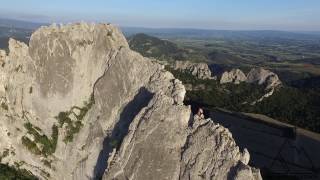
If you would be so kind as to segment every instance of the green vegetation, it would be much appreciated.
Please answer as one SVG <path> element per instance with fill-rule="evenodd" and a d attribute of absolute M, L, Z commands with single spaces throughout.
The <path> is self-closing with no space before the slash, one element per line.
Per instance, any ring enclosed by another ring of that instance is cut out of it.
<path fill-rule="evenodd" d="M 143 55 L 149 57 L 165 58 L 169 58 L 173 57 L 176 58 L 181 54 L 179 53 L 183 53 L 175 44 L 168 41 L 166 41 L 159 39 L 155 37 L 149 36 L 145 34 L 137 34 L 129 39 L 130 44 L 130 48 L 136 51 L 141 53 Z"/>
<path fill-rule="evenodd" d="M 88 102 L 84 102 L 85 106 L 81 108 L 79 107 L 72 107 L 70 111 L 64 112 L 60 112 L 56 118 L 58 120 L 60 127 L 61 129 L 65 123 L 66 124 L 66 135 L 63 140 L 65 143 L 73 141 L 74 135 L 78 133 L 83 125 L 82 122 L 83 119 L 87 113 L 91 108 L 94 103 L 94 99 L 93 94 Z M 70 117 L 71 113 L 76 119 L 77 120 L 72 120 Z M 74 113 L 74 110 L 78 110 L 79 112 L 79 114 Z"/>
<path fill-rule="evenodd" d="M 29 94 L 32 94 L 33 90 L 33 87 L 30 87 L 29 90 Z"/>
<path fill-rule="evenodd" d="M 319 46 L 318 40 L 304 39 L 297 40 L 293 39 L 271 38 L 267 40 L 262 38 L 257 37 L 255 38 L 244 39 L 240 38 L 171 38 L 170 41 L 177 44 L 179 47 L 192 49 L 199 54 L 206 57 L 205 61 L 211 64 L 218 64 L 223 66 L 227 66 L 241 68 L 242 70 L 258 66 L 267 68 L 277 73 L 282 81 L 289 84 L 291 81 L 320 75 L 320 53 L 319 48 L 313 48 Z"/>
<path fill-rule="evenodd" d="M 224 108 L 229 110 L 264 114 L 281 121 L 317 132 L 320 132 L 320 95 L 319 90 L 320 62 L 320 52 L 318 48 L 318 41 L 304 37 L 296 37 L 276 38 L 272 36 L 268 39 L 262 38 L 257 34 L 252 36 L 252 31 L 248 38 L 246 34 L 239 34 L 228 38 L 223 36 L 216 37 L 194 38 L 169 37 L 170 41 L 156 38 L 142 34 L 135 35 L 129 39 L 130 47 L 143 55 L 169 61 L 174 60 L 182 60 L 201 61 L 218 65 L 219 68 L 240 68 L 246 72 L 253 67 L 264 67 L 278 74 L 281 80 L 286 84 L 293 86 L 293 87 L 286 86 L 276 91 L 272 96 L 253 106 L 249 104 L 258 99 L 266 93 L 263 86 L 243 83 L 239 85 L 227 84 L 222 85 L 215 81 L 195 79 L 192 75 L 171 69 L 167 67 L 178 79 L 182 80 L 184 84 L 188 84 L 193 86 L 193 91 L 188 91 L 186 95 L 186 102 L 192 102 L 204 105 L 211 108 Z M 175 56 L 178 54 L 184 54 L 181 56 Z"/>
<path fill-rule="evenodd" d="M 0 179 L 3 180 L 35 180 L 39 179 L 34 176 L 28 171 L 27 170 L 14 167 L 12 167 L 6 164 L 1 164 L 0 162 Z"/>
<path fill-rule="evenodd" d="M 37 144 L 28 138 L 29 137 L 23 136 L 21 140 L 22 140 L 22 144 L 26 147 L 27 147 L 28 150 L 33 153 L 37 155 L 40 155 L 41 154 L 41 150 L 37 147 Z"/>
<path fill-rule="evenodd" d="M 40 130 L 38 127 L 34 127 L 31 123 L 27 122 L 24 126 L 28 131 L 27 133 L 33 136 L 34 137 L 34 141 L 30 140 L 28 137 L 24 136 L 21 138 L 23 145 L 24 145 L 33 153 L 37 155 L 42 155 L 46 156 L 50 155 L 54 153 L 56 149 L 58 138 L 58 127 L 55 125 L 52 126 L 52 132 L 51 139 L 49 139 L 46 135 L 40 134 Z M 37 144 L 40 144 L 42 148 L 42 149 L 39 148 Z"/>
<path fill-rule="evenodd" d="M 67 132 L 66 136 L 64 137 L 64 141 L 65 143 L 70 142 L 72 142 L 74 134 L 78 133 L 79 132 L 81 127 L 83 126 L 81 121 L 79 120 L 73 122 L 69 116 L 72 112 L 60 112 L 58 116 L 57 116 L 60 126 L 61 129 L 65 123 L 67 124 L 66 128 Z"/>
<path fill-rule="evenodd" d="M 199 61 L 207 59 L 203 55 L 198 53 L 200 51 L 194 51 L 194 49 L 183 47 L 183 48 L 176 45 L 176 44 L 169 41 L 160 39 L 155 37 L 149 36 L 145 34 L 136 34 L 128 39 L 129 41 L 130 48 L 142 54 L 143 56 L 156 58 L 160 60 L 168 60 L 166 61 L 175 60 L 194 60 Z"/>
<path fill-rule="evenodd" d="M 201 85 L 205 88 L 191 91 L 187 91 L 186 98 L 186 103 L 194 103 L 201 104 L 208 108 L 223 108 L 234 111 L 256 113 L 263 114 L 281 121 L 316 132 L 320 132 L 320 89 L 300 89 L 289 87 L 284 87 L 278 90 L 270 97 L 265 99 L 261 102 L 251 106 L 250 103 L 258 99 L 266 93 L 263 86 L 256 85 L 252 84 L 242 83 L 238 85 L 230 84 L 225 84 L 221 85 L 218 81 L 197 79 L 193 76 L 189 74 L 169 69 L 173 74 L 185 84 L 191 84 L 195 86 Z"/>
<path fill-rule="evenodd" d="M 117 148 L 119 144 L 119 140 L 115 139 L 112 139 L 110 142 L 111 147 L 113 148 Z"/>
<path fill-rule="evenodd" d="M 278 91 L 273 95 L 255 106 L 248 106 L 242 109 L 243 111 L 250 112 L 254 112 L 264 114 L 281 121 L 300 127 L 316 132 L 320 132 L 320 89 L 300 89 L 288 87 L 284 87 Z"/>
<path fill-rule="evenodd" d="M 170 61 L 179 60 L 187 60 L 197 62 L 206 62 L 209 64 L 215 64 L 223 67 L 240 68 L 245 71 L 254 67 L 264 67 L 277 73 L 282 81 L 289 84 L 292 81 L 320 75 L 320 60 L 319 41 L 314 39 L 297 37 L 275 38 L 272 34 L 270 39 L 262 38 L 256 34 L 251 37 L 252 33 L 244 34 L 234 32 L 226 36 L 196 37 L 185 37 L 181 36 L 173 37 L 168 37 L 164 40 L 143 34 L 138 34 L 129 38 L 129 43 L 131 48 L 145 56 L 152 57 L 162 60 Z M 266 31 L 266 36 L 271 36 Z"/>
<path fill-rule="evenodd" d="M 1 104 L 1 108 L 2 108 L 7 111 L 8 111 L 9 108 L 7 104 L 3 102 Z"/>
<path fill-rule="evenodd" d="M 5 149 L 0 155 L 0 163 L 1 161 L 1 160 L 9 155 L 9 149 Z"/>
<path fill-rule="evenodd" d="M 240 111 L 245 103 L 250 103 L 258 99 L 266 93 L 263 86 L 253 84 L 243 83 L 237 85 L 233 84 L 220 84 L 218 81 L 197 79 L 197 78 L 188 73 L 178 71 L 167 68 L 174 74 L 176 78 L 180 79 L 184 84 L 190 84 L 194 87 L 201 85 L 203 86 L 203 89 L 200 88 L 196 90 L 191 91 L 187 91 L 186 97 L 186 101 L 195 102 L 200 103 L 198 104 L 203 104 L 209 107 L 217 107 L 224 108 L 236 111 Z"/>
<path fill-rule="evenodd" d="M 52 161 L 46 160 L 42 160 L 43 164 L 48 167 L 51 168 L 52 166 L 51 165 Z"/>
<path fill-rule="evenodd" d="M 170 38 L 171 41 L 183 47 L 191 47 L 201 49 L 202 53 L 214 55 L 214 56 L 210 56 L 209 60 L 218 61 L 221 59 L 221 62 L 226 63 L 220 58 L 229 58 L 232 56 L 230 63 L 240 64 L 236 61 L 243 60 L 248 62 L 252 65 L 258 62 L 270 62 L 293 61 L 300 59 L 313 59 L 320 56 L 319 45 L 319 36 L 314 39 L 300 39 L 298 40 L 294 38 L 278 38 L 274 37 L 266 39 L 261 36 L 256 36 L 255 38 L 251 38 L 245 37 L 241 38 L 233 37 L 222 37 L 186 38 L 182 37 Z M 307 62 L 303 60 L 302 63 Z M 216 52 L 218 56 L 215 55 Z"/>

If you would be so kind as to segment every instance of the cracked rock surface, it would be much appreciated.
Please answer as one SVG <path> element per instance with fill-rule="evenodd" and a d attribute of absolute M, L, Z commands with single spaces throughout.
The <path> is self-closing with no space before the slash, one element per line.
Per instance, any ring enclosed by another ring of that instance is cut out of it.
<path fill-rule="evenodd" d="M 229 83 L 240 84 L 242 82 L 246 81 L 247 79 L 246 75 L 239 69 L 233 69 L 229 72 L 227 71 L 223 73 L 221 78 L 220 81 L 221 84 Z"/>
<path fill-rule="evenodd" d="M 281 85 L 282 83 L 277 74 L 268 70 L 261 68 L 254 68 L 248 73 L 247 78 L 247 82 L 250 83 L 255 83 L 261 85 L 265 85 L 267 91 L 268 90 L 273 89 Z"/>
<path fill-rule="evenodd" d="M 213 77 L 211 71 L 206 63 L 193 63 L 189 61 L 176 61 L 173 67 L 175 70 L 179 70 L 182 71 L 187 72 L 200 79 L 216 79 L 216 77 Z"/>
<path fill-rule="evenodd" d="M 110 24 L 95 24 L 79 23 L 62 26 L 42 27 L 32 34 L 29 45 L 10 39 L 9 44 L 9 52 L 0 51 L 0 154 L 7 154 L 1 158 L 1 163 L 17 164 L 21 167 L 28 170 L 41 179 L 85 180 L 90 179 L 131 179 L 136 180 L 169 179 L 260 179 L 259 171 L 248 166 L 250 156 L 246 150 L 240 151 L 228 130 L 212 121 L 192 117 L 190 107 L 182 105 L 186 91 L 182 83 L 160 65 L 131 50 L 121 32 Z"/>

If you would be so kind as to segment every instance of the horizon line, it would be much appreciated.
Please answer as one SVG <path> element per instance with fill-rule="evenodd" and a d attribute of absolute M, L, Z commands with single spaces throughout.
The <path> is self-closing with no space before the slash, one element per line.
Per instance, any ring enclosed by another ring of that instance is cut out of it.
<path fill-rule="evenodd" d="M 156 29 L 177 30 L 193 30 L 214 31 L 268 31 L 289 32 L 297 32 L 320 33 L 320 30 L 295 30 L 273 29 L 251 29 L 241 28 L 237 29 L 219 28 L 212 28 L 198 27 L 200 28 L 194 27 L 171 27 L 165 26 L 161 27 L 143 26 L 139 25 L 135 26 L 129 25 L 122 25 L 115 23 L 111 23 L 107 21 L 99 20 L 92 21 L 88 20 L 70 20 L 70 22 L 53 22 L 55 21 L 47 22 L 40 22 L 32 21 L 16 18 L 5 18 L 0 16 L 0 20 L 19 21 L 25 23 L 29 23 L 34 25 L 34 26 L 38 25 L 39 27 L 42 26 L 47 26 L 55 23 L 56 24 L 61 24 L 65 25 L 71 23 L 78 23 L 82 22 L 99 24 L 100 23 L 109 23 L 118 27 L 123 28 L 130 28 L 151 29 L 158 30 Z"/>

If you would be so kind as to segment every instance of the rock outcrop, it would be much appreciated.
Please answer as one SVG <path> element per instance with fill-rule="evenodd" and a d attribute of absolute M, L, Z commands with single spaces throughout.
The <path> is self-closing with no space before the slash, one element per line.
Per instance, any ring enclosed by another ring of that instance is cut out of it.
<path fill-rule="evenodd" d="M 182 71 L 187 72 L 200 79 L 216 79 L 216 77 L 213 77 L 209 67 L 206 63 L 194 63 L 187 61 L 176 61 L 173 68 L 176 70 L 178 70 Z"/>
<path fill-rule="evenodd" d="M 222 74 L 220 81 L 221 84 L 229 83 L 240 84 L 241 82 L 245 82 L 247 79 L 246 75 L 239 69 L 233 69 L 229 72 L 227 72 L 227 71 Z"/>
<path fill-rule="evenodd" d="M 272 96 L 276 89 L 282 85 L 282 83 L 277 74 L 274 73 L 268 70 L 266 70 L 262 68 L 254 68 L 248 73 L 247 78 L 247 82 L 250 83 L 256 83 L 256 84 L 265 86 L 265 91 L 267 91 L 267 93 L 265 94 L 257 100 L 252 102 L 251 105 L 255 105 L 256 103 L 261 102 L 266 98 Z"/>
<path fill-rule="evenodd" d="M 98 179 L 102 177 L 106 179 L 183 179 L 260 179 L 259 172 L 248 166 L 249 154 L 246 150 L 241 153 L 228 130 L 209 120 L 192 118 L 190 107 L 182 105 L 186 91 L 182 83 L 160 65 L 155 63 L 135 52 L 131 51 L 124 37 L 113 25 L 77 23 L 72 25 L 43 27 L 32 33 L 29 46 L 10 38 L 8 56 L 4 51 L 0 51 L 0 77 L 1 106 L 0 111 L 0 154 L 6 151 L 6 156 L 1 158 L 2 163 L 8 163 L 28 170 L 41 179 Z M 212 76 L 201 70 L 195 70 L 198 77 Z"/>
<path fill-rule="evenodd" d="M 220 84 L 230 83 L 239 84 L 242 82 L 251 83 L 253 83 L 264 86 L 265 88 L 266 93 L 263 95 L 258 99 L 250 103 L 251 105 L 255 105 L 256 103 L 261 102 L 265 99 L 273 95 L 273 94 L 278 86 L 279 88 L 282 83 L 279 78 L 278 75 L 268 70 L 266 70 L 262 68 L 255 68 L 251 69 L 247 76 L 239 69 L 233 69 L 229 72 L 227 71 L 223 73 L 220 80 Z M 246 104 L 247 102 L 243 103 Z"/>
<path fill-rule="evenodd" d="M 130 132 L 125 139 L 119 152 L 111 160 L 109 167 L 104 176 L 104 180 L 111 179 L 117 179 L 121 180 L 130 179 L 224 179 L 252 180 L 257 179 L 262 179 L 259 170 L 248 166 L 250 156 L 247 150 L 240 152 L 238 147 L 235 143 L 230 132 L 225 128 L 218 124 L 213 123 L 210 119 L 203 119 L 196 115 L 192 120 L 192 124 L 190 127 L 169 117 L 163 117 L 159 111 L 163 108 L 170 116 L 174 114 L 188 120 L 188 113 L 185 108 L 182 112 L 177 109 L 167 109 L 168 106 L 162 103 L 152 102 L 134 121 L 130 127 Z M 154 115 L 150 114 L 150 109 L 154 109 L 153 106 L 159 107 L 153 111 Z M 147 117 L 148 121 L 141 121 Z M 175 114 L 178 112 L 182 114 Z M 175 127 L 174 129 L 169 127 Z"/>
<path fill-rule="evenodd" d="M 248 73 L 247 78 L 247 82 L 250 83 L 256 83 L 260 85 L 265 85 L 267 91 L 274 88 L 282 84 L 282 83 L 279 78 L 278 75 L 268 70 L 266 70 L 262 68 L 254 68 Z"/>

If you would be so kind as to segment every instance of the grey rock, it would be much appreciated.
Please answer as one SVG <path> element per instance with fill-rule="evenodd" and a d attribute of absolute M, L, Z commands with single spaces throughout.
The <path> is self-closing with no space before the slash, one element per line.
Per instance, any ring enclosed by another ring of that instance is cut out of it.
<path fill-rule="evenodd" d="M 247 79 L 246 75 L 239 69 L 233 69 L 229 72 L 227 72 L 227 71 L 222 74 L 220 81 L 221 84 L 229 83 L 240 84 L 241 82 L 245 82 Z"/>
<path fill-rule="evenodd" d="M 262 68 L 254 68 L 248 73 L 247 78 L 247 82 L 250 83 L 256 83 L 260 85 L 264 85 L 266 86 L 266 90 L 272 89 L 281 85 L 282 83 L 279 78 L 278 75 L 268 70 L 266 70 Z"/>
<path fill-rule="evenodd" d="M 232 174 L 236 171 L 240 172 L 244 171 L 236 165 L 241 164 L 243 165 L 249 173 L 247 175 L 248 179 L 255 179 L 260 176 L 260 172 L 258 172 L 247 165 L 250 158 L 249 152 L 245 149 L 241 153 L 229 130 L 218 124 L 216 124 L 209 119 L 205 120 L 200 118 L 196 115 L 194 119 L 194 123 L 190 133 L 188 135 L 184 150 L 182 154 L 181 168 L 180 175 L 180 179 L 238 179 Z"/>
<path fill-rule="evenodd" d="M 280 87 L 281 87 L 282 83 L 277 74 L 268 70 L 266 70 L 262 68 L 254 68 L 248 73 L 247 78 L 247 82 L 250 83 L 254 83 L 265 86 L 265 91 L 268 91 L 263 96 L 249 104 L 254 105 L 273 95 L 276 89 Z"/>
<path fill-rule="evenodd" d="M 262 180 L 262 178 L 260 174 L 260 171 L 254 168 L 252 168 L 246 165 L 241 162 L 239 162 L 237 166 L 235 168 L 235 172 L 229 174 L 229 178 L 231 179 L 240 180 Z"/>
<path fill-rule="evenodd" d="M 130 132 L 124 141 L 119 152 L 113 158 L 104 176 L 104 179 L 117 179 L 121 180 L 130 179 L 225 179 L 257 179 L 261 178 L 259 170 L 254 169 L 247 165 L 251 156 L 246 149 L 241 153 L 234 141 L 230 132 L 226 129 L 218 124 L 213 123 L 210 119 L 200 119 L 197 115 L 192 119 L 193 123 L 192 128 L 187 125 L 190 113 L 189 109 L 182 106 L 174 108 L 168 109 L 170 101 L 166 102 L 165 98 L 156 97 L 161 102 L 151 101 L 146 109 L 137 116 L 130 127 Z M 175 115 L 174 119 L 162 115 L 161 111 L 166 111 L 171 117 Z"/>
<path fill-rule="evenodd" d="M 217 78 L 213 77 L 208 65 L 205 63 L 193 63 L 189 61 L 176 61 L 173 67 L 174 67 L 175 70 L 179 70 L 182 71 L 187 72 L 200 79 L 215 79 Z"/>
<path fill-rule="evenodd" d="M 188 127 L 193 120 L 190 107 L 182 105 L 186 91 L 181 81 L 175 79 L 173 75 L 165 70 L 163 66 L 148 59 L 135 52 L 131 51 L 122 33 L 112 25 L 79 23 L 63 26 L 53 25 L 49 27 L 43 27 L 34 32 L 31 37 L 29 46 L 10 38 L 9 45 L 9 55 L 0 50 L 0 61 L 4 63 L 0 68 L 0 87 L 1 102 L 5 105 L 0 110 L 0 153 L 9 148 L 9 156 L 2 159 L 2 163 L 21 163 L 21 168 L 25 168 L 41 179 L 92 179 L 103 175 L 106 180 L 116 177 L 120 179 L 185 179 L 188 175 L 194 179 L 199 179 L 198 172 L 204 172 L 206 179 L 226 178 L 230 172 L 243 172 L 235 165 L 242 161 L 248 172 L 249 155 L 246 150 L 241 154 L 230 133 L 223 127 L 207 120 L 194 120 L 193 127 Z M 50 154 L 36 153 L 22 143 L 22 138 L 29 138 L 40 150 L 46 145 L 39 142 L 34 142 L 38 139 L 24 126 L 27 122 L 32 124 L 39 135 L 46 136 L 52 141 L 53 126 L 58 126 L 58 136 L 56 149 Z M 70 127 L 80 123 L 80 125 L 70 140 Z M 67 122 L 60 115 L 66 113 L 69 118 Z M 249 172 L 248 177 L 254 177 Z M 189 161 L 197 159 L 195 163 Z"/>
<path fill-rule="evenodd" d="M 240 69 L 233 69 L 229 72 L 227 71 L 223 73 L 220 80 L 220 84 L 230 83 L 239 84 L 242 82 L 253 83 L 265 86 L 266 94 L 265 94 L 258 99 L 250 103 L 251 105 L 255 105 L 256 103 L 260 102 L 269 97 L 272 96 L 276 88 L 281 87 L 282 82 L 280 80 L 277 74 L 274 73 L 268 70 L 266 70 L 262 68 L 254 68 L 248 73 L 247 77 Z"/>

